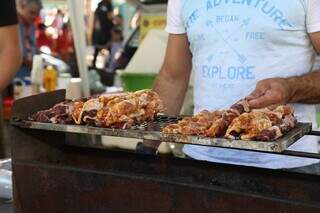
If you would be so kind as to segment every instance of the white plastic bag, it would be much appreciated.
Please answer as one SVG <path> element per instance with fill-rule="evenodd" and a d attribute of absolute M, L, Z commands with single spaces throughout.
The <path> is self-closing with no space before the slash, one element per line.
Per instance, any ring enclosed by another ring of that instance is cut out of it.
<path fill-rule="evenodd" d="M 8 159 L 0 161 L 0 199 L 6 199 L 11 200 L 13 196 L 12 186 L 12 182 L 11 159 Z"/>

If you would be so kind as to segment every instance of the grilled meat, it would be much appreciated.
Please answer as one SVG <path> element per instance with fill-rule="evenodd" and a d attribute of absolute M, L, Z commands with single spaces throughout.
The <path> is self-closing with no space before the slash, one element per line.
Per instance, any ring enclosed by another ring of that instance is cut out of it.
<path fill-rule="evenodd" d="M 93 97 L 88 99 L 84 99 L 60 103 L 48 110 L 36 113 L 32 118 L 34 121 L 53 123 L 59 123 L 63 124 L 68 123 L 83 124 L 94 125 L 103 127 L 122 128 L 130 128 L 132 125 L 146 121 L 153 120 L 157 113 L 161 112 L 164 108 L 159 96 L 154 92 L 150 90 L 144 90 L 131 93 L 124 93 L 110 96 L 104 95 Z"/>

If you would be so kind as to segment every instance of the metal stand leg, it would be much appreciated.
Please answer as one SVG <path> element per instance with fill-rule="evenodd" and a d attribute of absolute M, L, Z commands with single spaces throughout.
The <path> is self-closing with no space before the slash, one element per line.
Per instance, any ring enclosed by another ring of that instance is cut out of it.
<path fill-rule="evenodd" d="M 3 105 L 2 94 L 0 94 L 0 159 L 3 158 L 5 158 L 5 150 L 4 141 L 3 132 L 4 134 L 3 130 L 4 126 L 3 109 Z"/>

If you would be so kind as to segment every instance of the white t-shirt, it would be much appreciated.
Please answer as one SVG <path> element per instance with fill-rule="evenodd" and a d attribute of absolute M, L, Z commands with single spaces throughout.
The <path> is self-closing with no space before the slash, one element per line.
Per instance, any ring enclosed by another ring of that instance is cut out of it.
<path fill-rule="evenodd" d="M 195 113 L 204 109 L 213 110 L 227 108 L 240 99 L 250 94 L 254 89 L 258 81 L 266 78 L 298 76 L 311 72 L 314 64 L 315 52 L 308 35 L 310 33 L 320 31 L 320 0 L 169 0 L 168 7 L 168 14 L 166 32 L 173 34 L 187 34 L 193 58 Z M 183 149 L 186 154 L 196 159 L 219 162 L 273 168 L 290 168 L 302 166 L 318 162 L 314 160 L 244 151 L 194 146 L 188 145 Z M 315 106 L 299 104 L 295 104 L 297 119 L 301 122 L 311 122 L 316 123 L 316 113 Z M 315 152 L 317 148 L 317 140 L 302 141 L 289 148 Z"/>

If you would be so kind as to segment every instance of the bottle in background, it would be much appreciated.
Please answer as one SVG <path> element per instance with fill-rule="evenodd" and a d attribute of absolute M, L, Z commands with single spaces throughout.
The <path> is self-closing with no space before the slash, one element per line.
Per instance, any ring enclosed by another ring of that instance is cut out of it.
<path fill-rule="evenodd" d="M 57 83 L 58 75 L 57 71 L 53 66 L 49 65 L 48 65 L 44 71 L 43 76 L 43 85 L 44 89 L 48 92 L 53 91 L 57 89 Z"/>

